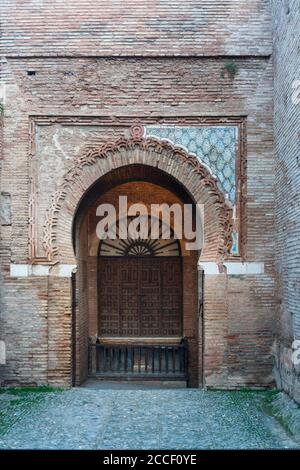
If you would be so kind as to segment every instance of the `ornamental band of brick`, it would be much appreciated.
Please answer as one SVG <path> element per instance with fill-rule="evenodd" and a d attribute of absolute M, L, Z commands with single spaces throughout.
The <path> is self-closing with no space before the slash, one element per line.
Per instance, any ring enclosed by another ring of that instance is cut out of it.
<path fill-rule="evenodd" d="M 233 213 L 232 209 L 227 202 L 223 194 L 218 187 L 216 178 L 202 165 L 197 158 L 188 154 L 183 150 L 169 143 L 152 139 L 145 139 L 141 137 L 137 127 L 135 127 L 136 131 L 131 133 L 132 137 L 128 139 L 121 138 L 114 142 L 111 142 L 90 150 L 82 156 L 78 158 L 74 165 L 65 175 L 62 183 L 51 199 L 51 204 L 46 214 L 46 219 L 44 226 L 43 248 L 44 248 L 49 262 L 56 261 L 59 254 L 57 244 L 56 227 L 60 210 L 64 201 L 76 182 L 81 180 L 85 167 L 95 165 L 99 159 L 106 159 L 111 156 L 115 159 L 119 156 L 121 161 L 124 157 L 124 152 L 127 154 L 138 148 L 142 151 L 153 152 L 157 155 L 157 167 L 160 157 L 166 157 L 174 160 L 178 159 L 183 165 L 187 165 L 191 171 L 199 176 L 199 183 L 203 185 L 214 198 L 214 204 L 217 210 L 219 217 L 220 231 L 218 245 L 218 256 L 221 261 L 230 254 L 232 243 L 233 218 Z"/>

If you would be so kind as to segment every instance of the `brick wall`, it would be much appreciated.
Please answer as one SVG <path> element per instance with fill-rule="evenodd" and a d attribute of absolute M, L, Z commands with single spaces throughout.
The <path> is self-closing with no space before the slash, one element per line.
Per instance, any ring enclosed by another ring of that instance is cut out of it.
<path fill-rule="evenodd" d="M 272 366 L 271 349 L 274 330 L 274 169 L 272 115 L 273 72 L 271 58 L 271 19 L 267 1 L 234 0 L 229 2 L 173 2 L 171 10 L 168 2 L 152 2 L 153 16 L 129 2 L 118 2 L 118 5 L 128 4 L 123 21 L 116 24 L 115 18 L 119 11 L 109 12 L 101 9 L 102 2 L 92 2 L 100 9 L 92 10 L 91 2 L 71 2 L 2 1 L 4 40 L 2 68 L 6 92 L 3 139 L 3 161 L 0 190 L 10 196 L 11 222 L 1 227 L 1 332 L 8 344 L 7 364 L 2 370 L 5 383 L 70 383 L 71 363 L 71 313 L 70 278 L 58 278 L 59 265 L 50 268 L 50 277 L 10 277 L 11 264 L 27 263 L 29 258 L 28 242 L 30 177 L 31 147 L 35 147 L 34 172 L 41 184 L 35 196 L 41 203 L 39 217 L 42 227 L 49 201 L 44 195 L 51 195 L 71 164 L 89 148 L 114 140 L 127 130 L 118 123 L 123 119 L 129 124 L 153 117 L 159 122 L 167 117 L 184 123 L 187 117 L 200 121 L 204 117 L 217 117 L 225 121 L 230 117 L 245 117 L 247 125 L 247 239 L 245 243 L 245 261 L 265 263 L 264 274 L 248 276 L 210 275 L 206 277 L 205 326 L 204 338 L 206 342 L 204 365 L 207 385 L 217 387 L 262 386 L 272 384 Z M 77 323 L 77 330 L 82 332 L 77 348 L 78 354 L 86 348 L 87 323 Z M 36 133 L 32 135 L 29 125 L 34 115 L 47 116 L 48 122 L 36 127 Z M 65 220 L 60 225 L 60 242 L 71 247 L 71 231 L 64 231 Z M 64 212 L 71 219 L 74 215 L 72 194 Z M 236 76 L 228 75 L 226 66 L 236 64 Z M 75 119 L 67 125 L 60 122 L 60 118 L 67 115 Z M 100 125 L 93 124 L 100 116 L 105 122 Z M 83 379 L 85 372 L 83 368 L 77 375 Z M 79 300 L 84 305 L 86 299 L 83 295 Z M 72 258 L 73 253 L 62 254 Z M 83 290 L 79 282 L 76 289 Z"/>
<path fill-rule="evenodd" d="M 92 2 L 88 0 L 76 0 L 76 4 L 70 0 L 36 0 L 29 2 L 18 0 L 1 0 L 1 18 L 4 32 L 2 50 L 4 54 L 17 56 L 66 55 L 104 56 L 169 55 L 242 55 L 269 54 L 271 50 L 271 22 L 268 0 L 205 0 L 174 1 L 164 0 L 149 0 L 145 2 L 138 0 L 115 1 L 97 0 Z"/>
<path fill-rule="evenodd" d="M 51 115 L 100 116 L 107 117 L 112 120 L 122 116 L 142 120 L 156 115 L 158 120 L 165 116 L 181 118 L 184 123 L 184 116 L 192 116 L 195 120 L 200 116 L 243 116 L 247 116 L 247 167 L 248 181 L 247 208 L 248 224 L 247 259 L 251 261 L 267 257 L 272 264 L 272 243 L 269 239 L 269 232 L 273 227 L 273 195 L 271 188 L 273 181 L 272 114 L 272 65 L 269 59 L 259 57 L 251 59 L 236 59 L 237 74 L 234 79 L 222 75 L 227 59 L 129 59 L 70 59 L 8 60 L 7 98 L 4 134 L 7 162 L 3 170 L 3 190 L 12 193 L 13 219 L 12 244 L 12 261 L 26 262 L 28 255 L 28 242 L 27 233 L 24 229 L 28 222 L 27 212 L 17 212 L 18 205 L 27 204 L 29 171 L 28 164 L 28 115 L 48 115 L 51 119 Z M 86 148 L 108 139 L 113 140 L 124 134 L 124 128 L 112 126 L 77 125 L 69 125 L 37 126 L 36 158 L 43 157 L 43 167 L 36 166 L 45 187 L 49 188 L 49 198 L 55 189 L 55 185 L 67 167 L 68 161 L 84 152 Z M 36 70 L 36 76 L 27 76 L 27 70 Z M 41 191 L 39 201 L 43 199 L 47 192 Z M 260 230 L 262 220 L 266 228 L 265 232 Z M 41 205 L 46 210 L 49 200 Z"/>
<path fill-rule="evenodd" d="M 295 0 L 273 1 L 274 51 L 274 103 L 275 107 L 274 122 L 276 167 L 276 182 L 275 186 L 276 196 L 276 266 L 278 274 L 277 297 L 278 331 L 276 354 L 277 363 L 276 374 L 278 386 L 284 389 L 300 403 L 300 369 L 294 365 L 291 359 L 293 340 L 300 340 L 300 255 L 299 250 L 300 228 L 300 171 L 299 160 L 300 142 L 299 138 L 300 104 L 293 103 L 293 82 L 300 79 L 300 56 L 299 52 L 300 44 L 299 34 L 300 14 L 299 1 Z"/>

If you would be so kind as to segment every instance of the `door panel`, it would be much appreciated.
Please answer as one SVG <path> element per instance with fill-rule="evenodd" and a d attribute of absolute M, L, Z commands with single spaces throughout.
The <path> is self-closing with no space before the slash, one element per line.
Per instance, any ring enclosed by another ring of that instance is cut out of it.
<path fill-rule="evenodd" d="M 118 266 L 120 275 L 119 288 L 115 295 L 119 297 L 119 305 L 120 325 L 119 336 L 139 336 L 140 325 L 139 318 L 139 267 L 136 259 L 124 258 L 118 258 L 117 260 L 113 260 Z M 119 263 L 121 259 L 123 262 Z"/>
<path fill-rule="evenodd" d="M 160 336 L 160 329 L 161 295 L 160 264 L 158 259 L 151 258 L 149 259 L 138 259 L 140 267 L 140 285 L 139 289 L 140 293 L 140 336 Z"/>
<path fill-rule="evenodd" d="M 181 264 L 180 259 L 173 259 L 170 264 L 167 259 L 163 259 L 161 263 L 161 282 L 162 298 L 161 315 L 162 319 L 161 332 L 162 336 L 180 336 L 182 329 L 182 317 L 181 313 L 182 305 L 182 283 Z"/>
<path fill-rule="evenodd" d="M 117 295 L 119 288 L 119 265 L 116 263 L 110 263 L 105 260 L 105 262 L 101 262 L 101 269 L 99 269 L 98 277 L 99 283 L 98 293 L 100 297 L 101 313 L 101 320 L 99 323 L 99 332 L 100 336 L 106 335 L 109 336 L 118 336 L 119 332 L 119 296 Z"/>
<path fill-rule="evenodd" d="M 181 261 L 179 257 L 158 258 L 134 257 L 130 258 L 122 257 L 99 257 L 98 287 L 99 309 L 99 336 L 115 336 L 134 337 L 143 336 L 147 337 L 180 336 L 182 332 L 182 278 Z"/>

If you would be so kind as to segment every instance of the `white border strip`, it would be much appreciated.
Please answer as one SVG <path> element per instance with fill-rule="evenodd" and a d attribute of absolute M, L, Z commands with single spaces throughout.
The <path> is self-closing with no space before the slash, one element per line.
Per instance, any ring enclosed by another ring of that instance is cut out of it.
<path fill-rule="evenodd" d="M 71 277 L 73 271 L 76 267 L 76 265 L 68 264 L 59 264 L 58 266 L 44 265 L 17 264 L 10 263 L 10 277 L 16 277 L 47 276 L 51 274 L 51 270 L 53 270 L 53 275 L 60 277 Z"/>
<path fill-rule="evenodd" d="M 4 341 L 2 340 L 0 340 L 0 365 L 5 365 L 6 363 L 6 345 Z"/>
<path fill-rule="evenodd" d="M 10 276 L 13 277 L 47 276 L 52 274 L 51 272 L 53 269 L 53 275 L 60 277 L 71 277 L 72 273 L 76 267 L 76 265 L 70 264 L 59 264 L 55 266 L 44 265 L 16 264 L 10 263 Z M 264 262 L 247 262 L 243 263 L 239 262 L 224 262 L 228 275 L 234 276 L 235 275 L 259 275 L 264 274 Z M 216 275 L 221 274 L 217 263 L 213 262 L 199 262 L 198 265 L 199 270 L 203 269 L 204 271 L 205 275 Z"/>
<path fill-rule="evenodd" d="M 257 275 L 264 274 L 264 262 L 247 262 L 243 263 L 239 262 L 224 262 L 228 275 Z M 216 275 L 220 274 L 220 272 L 218 264 L 214 262 L 199 262 L 198 265 L 199 269 L 203 268 L 205 275 Z"/>

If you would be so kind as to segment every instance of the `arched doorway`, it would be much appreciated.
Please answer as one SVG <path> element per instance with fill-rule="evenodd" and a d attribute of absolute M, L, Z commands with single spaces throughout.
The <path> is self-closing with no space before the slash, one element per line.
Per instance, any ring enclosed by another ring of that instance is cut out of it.
<path fill-rule="evenodd" d="M 174 220 L 171 215 L 169 226 L 157 218 L 158 236 L 154 239 L 148 236 L 124 239 L 118 237 L 119 229 L 125 220 L 117 218 L 116 238 L 99 239 L 95 234 L 98 219 L 96 213 L 100 204 L 112 204 L 116 206 L 120 195 L 127 196 L 128 206 L 142 202 L 148 209 L 152 204 L 185 205 L 193 206 L 193 201 L 181 185 L 160 170 L 142 165 L 132 165 L 112 171 L 100 179 L 82 201 L 77 217 L 76 253 L 78 258 L 78 293 L 82 312 L 85 318 L 80 315 L 82 339 L 83 329 L 89 341 L 87 347 L 89 351 L 88 372 L 90 376 L 123 379 L 188 380 L 190 385 L 198 385 L 201 378 L 202 333 L 197 314 L 198 298 L 198 275 L 197 264 L 200 252 L 185 250 L 185 239 L 177 239 L 174 228 Z M 77 356 L 84 365 L 84 349 L 80 348 Z M 81 373 L 85 374 L 82 366 Z"/>
<path fill-rule="evenodd" d="M 114 232 L 115 237 L 102 239 L 99 244 L 97 269 L 98 273 L 98 335 L 96 348 L 96 375 L 101 377 L 134 379 L 187 380 L 188 376 L 187 364 L 188 358 L 187 344 L 183 341 L 182 274 L 182 261 L 180 243 L 174 236 L 174 231 L 169 227 L 165 226 L 161 220 L 146 218 L 142 221 L 146 230 L 143 236 L 133 236 L 121 239 L 119 234 L 133 222 L 132 217 L 117 222 Z M 157 229 L 157 238 L 151 238 L 151 227 Z"/>
<path fill-rule="evenodd" d="M 43 244 L 49 261 L 54 262 L 53 272 L 64 270 L 66 266 L 77 268 L 76 279 L 72 304 L 73 318 L 73 337 L 74 352 L 72 361 L 70 347 L 66 360 L 66 376 L 71 377 L 71 364 L 74 363 L 75 383 L 80 384 L 87 378 L 89 341 L 96 342 L 98 333 L 97 262 L 99 239 L 88 240 L 88 213 L 97 199 L 123 183 L 138 185 L 143 181 L 156 184 L 156 190 L 148 193 L 159 197 L 160 193 L 159 188 L 167 189 L 182 202 L 188 201 L 193 204 L 203 204 L 205 208 L 204 243 L 199 263 L 208 261 L 219 262 L 230 253 L 232 242 L 232 211 L 218 187 L 216 179 L 209 172 L 195 157 L 165 142 L 134 137 L 130 139 L 122 139 L 94 148 L 78 159 L 65 175 L 62 182 L 52 196 L 45 223 Z M 189 362 L 188 369 L 191 386 L 201 386 L 214 369 L 209 365 L 215 354 L 215 341 L 209 340 L 203 346 L 203 325 L 207 328 L 208 322 L 204 320 L 205 315 L 215 315 L 215 278 L 207 279 L 204 290 L 205 304 L 205 312 L 200 306 L 201 285 L 198 278 L 199 253 L 195 251 L 188 254 L 182 249 L 183 305 L 183 336 L 187 338 L 189 346 Z M 71 316 L 65 327 L 71 344 Z M 62 354 L 58 347 L 52 348 L 60 358 Z M 223 331 L 219 331 L 216 337 L 223 338 Z M 66 299 L 70 299 L 71 288 L 66 294 Z M 138 187 L 134 194 L 139 195 Z M 222 282 L 218 277 L 218 286 Z M 205 360 L 205 370 L 203 364 L 203 356 Z"/>

